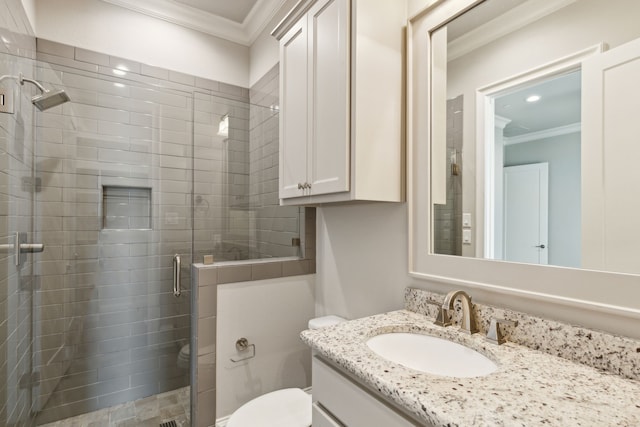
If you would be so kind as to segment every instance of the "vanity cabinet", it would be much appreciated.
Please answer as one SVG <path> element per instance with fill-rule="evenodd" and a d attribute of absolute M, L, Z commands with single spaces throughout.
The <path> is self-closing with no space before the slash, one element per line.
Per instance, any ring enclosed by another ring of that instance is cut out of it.
<path fill-rule="evenodd" d="M 412 427 L 425 425 L 412 420 L 344 374 L 322 360 L 315 356 L 312 363 L 313 421 L 313 427 L 349 427 L 372 426 L 399 427 Z"/>
<path fill-rule="evenodd" d="M 280 116 L 279 195 L 282 205 L 303 205 L 362 200 L 399 202 L 404 200 L 402 67 L 403 29 L 406 18 L 405 6 L 395 0 L 301 0 L 272 33 L 280 42 Z"/>

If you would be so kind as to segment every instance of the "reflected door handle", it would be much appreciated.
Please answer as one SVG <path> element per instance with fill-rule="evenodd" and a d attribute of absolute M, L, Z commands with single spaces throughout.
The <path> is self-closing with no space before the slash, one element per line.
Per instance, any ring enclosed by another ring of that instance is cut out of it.
<path fill-rule="evenodd" d="M 178 298 L 181 294 L 181 279 L 180 275 L 181 267 L 181 258 L 179 254 L 175 254 L 173 260 L 173 295 Z"/>
<path fill-rule="evenodd" d="M 541 249 L 545 249 L 547 247 L 543 244 L 539 245 L 534 246 Z"/>

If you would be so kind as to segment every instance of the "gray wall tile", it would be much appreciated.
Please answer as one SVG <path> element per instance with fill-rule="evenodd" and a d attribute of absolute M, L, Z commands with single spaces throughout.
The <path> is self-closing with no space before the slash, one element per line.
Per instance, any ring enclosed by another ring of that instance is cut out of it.
<path fill-rule="evenodd" d="M 78 61 L 86 62 L 98 65 L 109 66 L 110 64 L 109 56 L 104 54 L 79 48 L 75 48 L 75 59 Z"/>
<path fill-rule="evenodd" d="M 241 265 L 230 265 L 219 267 L 218 272 L 218 284 L 231 283 L 235 282 L 250 281 L 252 280 L 252 269 L 251 264 L 243 264 Z"/>
<path fill-rule="evenodd" d="M 74 59 L 74 47 L 72 46 L 62 44 L 47 40 L 41 39 L 37 39 L 37 48 L 38 52 L 47 53 L 49 54 Z"/>

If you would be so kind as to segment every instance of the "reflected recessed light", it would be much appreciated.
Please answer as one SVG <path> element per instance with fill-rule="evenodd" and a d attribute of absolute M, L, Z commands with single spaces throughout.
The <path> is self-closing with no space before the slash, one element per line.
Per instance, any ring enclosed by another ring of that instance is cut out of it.
<path fill-rule="evenodd" d="M 114 83 L 113 85 L 116 87 L 120 88 L 124 88 L 125 86 L 124 84 L 120 83 Z"/>
<path fill-rule="evenodd" d="M 530 96 L 526 98 L 526 102 L 530 103 L 534 103 L 539 101 L 541 98 L 541 96 L 539 95 L 530 95 Z"/>

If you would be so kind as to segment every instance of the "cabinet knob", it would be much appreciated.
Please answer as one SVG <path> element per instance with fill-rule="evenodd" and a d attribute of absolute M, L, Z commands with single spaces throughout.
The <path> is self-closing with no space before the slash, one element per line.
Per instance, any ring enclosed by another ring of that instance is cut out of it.
<path fill-rule="evenodd" d="M 306 182 L 305 181 L 304 187 L 309 189 L 311 188 L 311 184 L 310 184 Z"/>
<path fill-rule="evenodd" d="M 300 190 L 305 188 L 302 183 L 298 183 L 298 189 Z"/>

